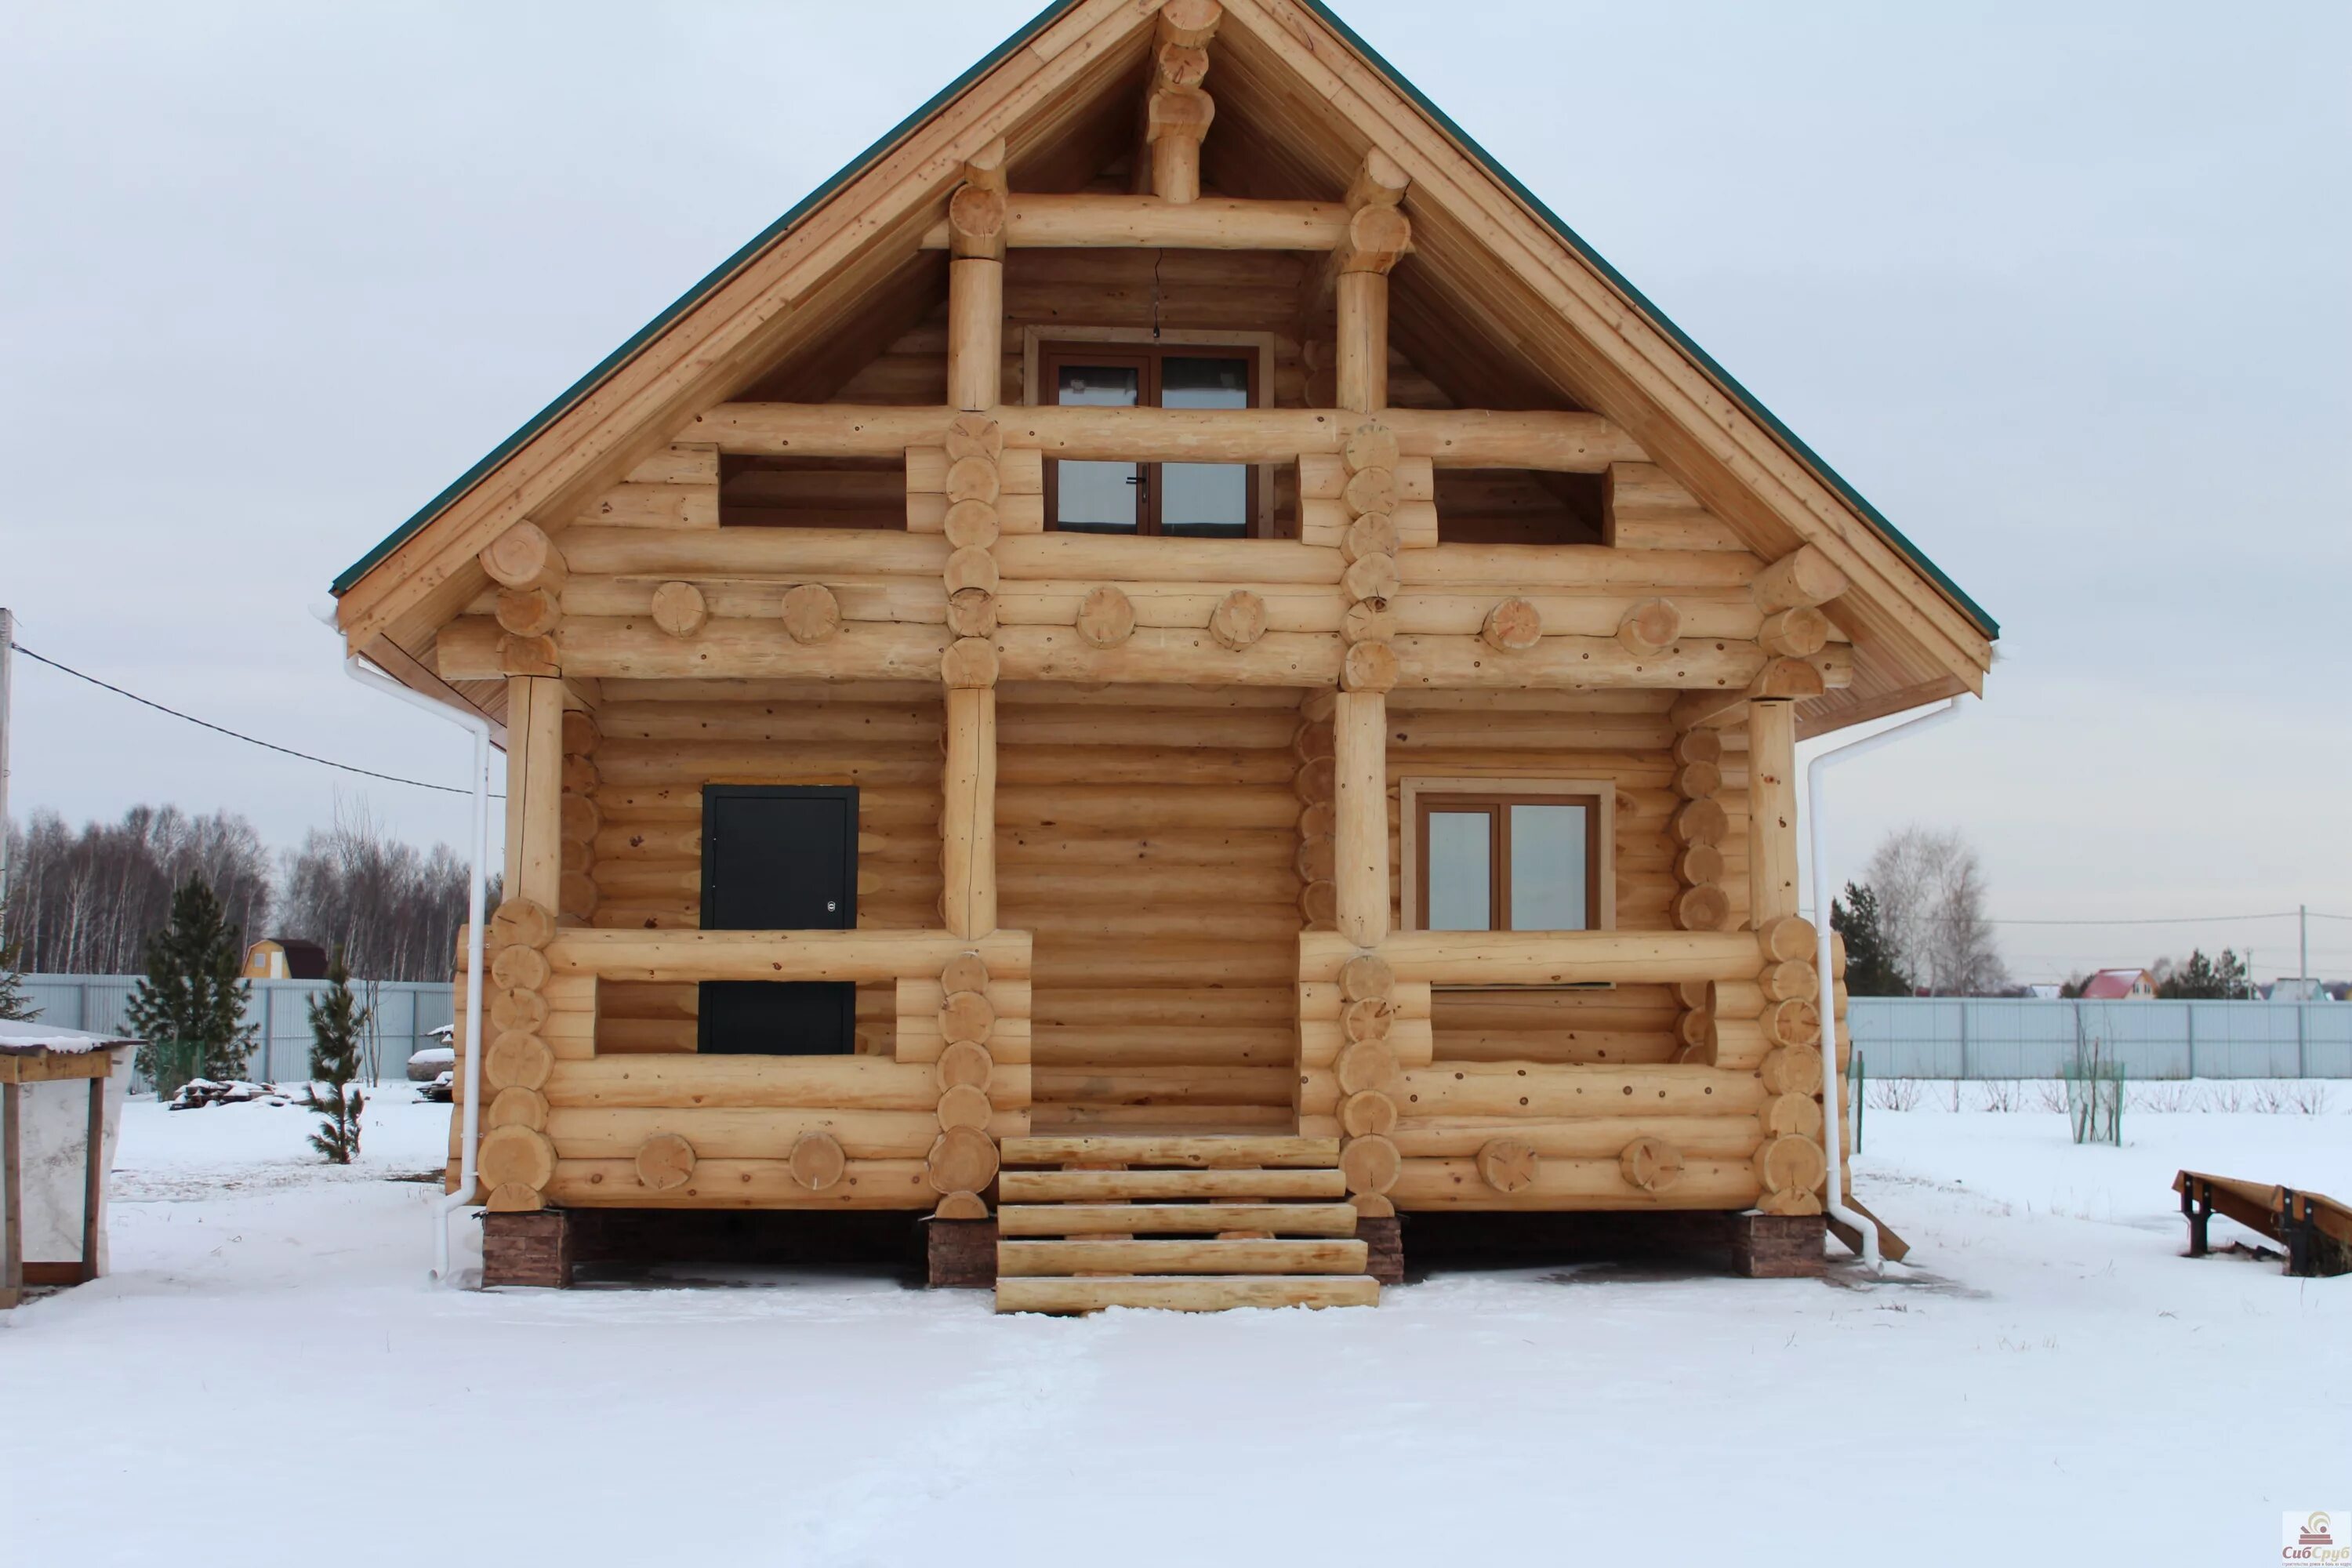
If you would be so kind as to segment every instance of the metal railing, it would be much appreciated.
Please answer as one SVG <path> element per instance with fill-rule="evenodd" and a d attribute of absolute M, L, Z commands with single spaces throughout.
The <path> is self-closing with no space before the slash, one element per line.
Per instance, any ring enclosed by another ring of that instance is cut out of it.
<path fill-rule="evenodd" d="M 353 981 L 362 1005 L 371 1008 L 371 1029 L 362 1062 L 372 1061 L 371 1079 L 402 1081 L 410 1053 L 440 1043 L 430 1032 L 452 1022 L 453 985 L 448 983 Z M 310 1037 L 307 1002 L 329 988 L 325 981 L 254 980 L 245 1016 L 259 1036 L 248 1063 L 247 1076 L 258 1081 L 300 1082 L 308 1079 Z M 131 1033 L 125 1013 L 141 975 L 26 974 L 25 994 L 44 1025 L 104 1033 Z"/>
<path fill-rule="evenodd" d="M 2080 1047 L 2095 1045 L 2102 1058 L 2118 1063 L 2130 1081 L 2199 1079 L 2352 1079 L 2352 1005 L 2327 1002 L 2128 1001 L 2116 1002 L 2000 998 L 1853 998 L 1849 1002 L 1848 1026 L 1855 1048 L 1865 1052 L 1873 1079 L 2057 1079 Z"/>

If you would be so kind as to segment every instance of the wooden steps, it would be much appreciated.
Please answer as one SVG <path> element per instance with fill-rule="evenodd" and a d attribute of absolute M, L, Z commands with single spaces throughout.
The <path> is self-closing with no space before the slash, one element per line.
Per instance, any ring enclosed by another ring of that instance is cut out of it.
<path fill-rule="evenodd" d="M 999 1235 L 1006 1237 L 1035 1237 L 1114 1233 L 1137 1235 L 1175 1233 L 1213 1235 L 1246 1231 L 1311 1237 L 1352 1237 L 1356 1229 L 1356 1211 L 1349 1204 L 1262 1204 L 1221 1202 L 1192 1204 L 1076 1204 L 1006 1206 L 999 1211 Z"/>
<path fill-rule="evenodd" d="M 1281 1276 L 1029 1278 L 1001 1278 L 997 1289 L 997 1310 L 1082 1313 L 1114 1307 L 1155 1308 L 1176 1310 L 1204 1311 L 1243 1308 L 1377 1306 L 1380 1286 L 1369 1275 L 1347 1276 Z"/>
<path fill-rule="evenodd" d="M 1344 1198 L 1345 1180 L 1339 1169 L 1185 1169 L 1120 1170 L 1003 1171 L 999 1179 L 1000 1201 L 1007 1205 L 1069 1201 L 1162 1200 L 1183 1198 L 1250 1199 Z"/>
<path fill-rule="evenodd" d="M 1338 1140 L 1282 1135 L 1155 1132 L 1133 1137 L 1105 1133 L 1006 1139 L 1001 1150 L 997 1310 L 1082 1313 L 1117 1306 L 1203 1311 L 1242 1307 L 1377 1305 L 1379 1293 L 1338 1166 Z"/>
<path fill-rule="evenodd" d="M 1144 1275 L 1336 1273 L 1363 1272 L 1367 1265 L 1367 1244 L 1360 1239 L 1192 1239 L 1028 1240 L 999 1243 L 999 1276 L 1039 1276 L 1109 1273 Z"/>

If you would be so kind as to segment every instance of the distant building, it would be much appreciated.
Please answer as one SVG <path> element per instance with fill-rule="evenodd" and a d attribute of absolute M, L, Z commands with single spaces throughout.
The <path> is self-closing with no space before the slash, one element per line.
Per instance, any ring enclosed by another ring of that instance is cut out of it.
<path fill-rule="evenodd" d="M 2031 983 L 2023 987 L 2023 994 L 2033 999 L 2056 999 L 2062 996 L 2063 985 L 2059 983 Z"/>
<path fill-rule="evenodd" d="M 2309 1002 L 2333 999 L 2330 990 L 2313 978 L 2282 976 L 2275 980 L 2266 993 L 2269 1000 L 2283 1002 Z"/>
<path fill-rule="evenodd" d="M 2116 968 L 2099 971 L 2085 982 L 2081 995 L 2085 1000 L 2131 1000 L 2152 999 L 2157 995 L 2156 983 L 2150 972 L 2143 968 Z"/>
<path fill-rule="evenodd" d="M 248 946 L 240 973 L 243 977 L 256 979 L 323 979 L 327 976 L 329 957 L 322 945 L 303 939 L 281 938 L 265 938 Z"/>

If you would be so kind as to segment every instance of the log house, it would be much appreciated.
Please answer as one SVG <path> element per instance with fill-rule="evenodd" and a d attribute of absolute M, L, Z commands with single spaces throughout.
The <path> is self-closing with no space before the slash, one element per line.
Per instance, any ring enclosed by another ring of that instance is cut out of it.
<path fill-rule="evenodd" d="M 1963 691 L 1980 693 L 1997 627 L 1943 573 L 1316 0 L 1064 0 L 787 215 L 348 571 L 335 586 L 348 649 L 499 728 L 509 760 L 505 900 L 490 927 L 479 1173 L 492 1280 L 562 1279 L 570 1217 L 587 1210 L 883 1210 L 925 1218 L 941 1270 L 993 1280 L 1003 1310 L 1370 1303 L 1400 1267 L 1401 1215 L 1458 1210 L 1731 1215 L 1746 1258 L 1820 1257 L 1828 1042 L 1796 880 L 1795 742 Z"/>

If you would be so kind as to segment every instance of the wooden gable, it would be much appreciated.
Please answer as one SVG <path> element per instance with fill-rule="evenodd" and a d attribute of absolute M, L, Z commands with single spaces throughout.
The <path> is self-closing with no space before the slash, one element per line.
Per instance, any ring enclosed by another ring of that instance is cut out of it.
<path fill-rule="evenodd" d="M 1376 148 L 1406 175 L 1413 251 L 1394 271 L 1391 328 L 1400 361 L 1396 404 L 1591 411 L 1625 431 L 1652 461 L 1612 474 L 1610 510 L 1656 530 L 1716 531 L 1769 560 L 1813 544 L 1850 584 L 1825 610 L 1854 641 L 1854 680 L 1803 705 L 1811 732 L 1981 686 L 1992 629 L 1926 562 L 1326 11 L 1306 0 L 1229 0 L 1217 37 L 1214 126 L 1201 153 L 1204 191 L 1245 201 L 1335 202 Z M 345 637 L 407 681 L 500 713 L 499 682 L 441 684 L 431 673 L 436 635 L 490 587 L 477 556 L 519 520 L 558 532 L 582 517 L 710 526 L 715 456 L 679 437 L 698 414 L 732 399 L 938 403 L 937 373 L 921 368 L 947 288 L 940 233 L 966 161 L 1002 137 L 1013 190 L 1047 193 L 1098 187 L 1136 154 L 1137 112 L 1155 37 L 1156 0 L 1074 0 L 1047 14 L 695 291 L 339 584 Z M 1138 251 L 1019 252 L 1046 289 L 1055 266 L 1083 269 L 1113 294 Z M 1310 289 L 1313 257 L 1275 257 L 1258 294 Z M 1233 258 L 1262 252 L 1170 252 L 1171 256 Z"/>

